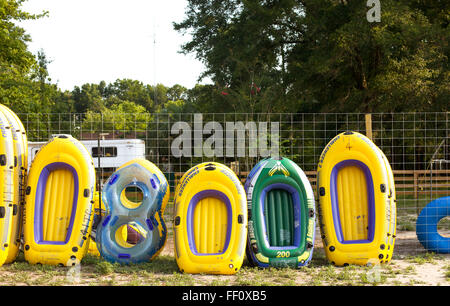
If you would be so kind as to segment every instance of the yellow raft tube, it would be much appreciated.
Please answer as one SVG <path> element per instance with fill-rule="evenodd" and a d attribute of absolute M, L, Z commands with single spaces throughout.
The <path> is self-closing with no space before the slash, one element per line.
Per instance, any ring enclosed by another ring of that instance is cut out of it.
<path fill-rule="evenodd" d="M 10 241 L 8 249 L 8 255 L 4 263 L 10 263 L 14 261 L 18 254 L 21 241 L 21 235 L 23 214 L 24 196 L 24 188 L 26 180 L 26 175 L 28 164 L 28 143 L 25 129 L 21 121 L 14 112 L 7 107 L 0 104 L 0 111 L 4 116 L 6 127 L 11 133 L 13 148 L 13 154 L 7 157 L 13 163 L 12 167 L 13 179 L 11 189 L 13 192 L 13 196 L 10 208 L 12 207 Z"/>
<path fill-rule="evenodd" d="M 39 263 L 53 265 L 72 266 L 79 263 L 87 251 L 88 245 L 88 239 L 92 226 L 92 206 L 95 189 L 95 169 L 91 156 L 85 147 L 77 140 L 69 135 L 60 135 L 51 139 L 37 154 L 31 165 L 27 183 L 25 203 L 24 244 L 25 259 L 32 264 Z"/>
<path fill-rule="evenodd" d="M 391 167 L 383 152 L 367 137 L 357 132 L 346 132 L 337 136 L 327 145 L 322 154 L 318 166 L 318 188 L 320 228 L 327 258 L 334 264 L 338 266 L 345 266 L 350 264 L 361 265 L 372 265 L 391 261 L 395 242 L 396 210 L 396 204 L 394 180 Z"/>
<path fill-rule="evenodd" d="M 247 215 L 246 196 L 243 186 L 231 169 L 219 163 L 202 163 L 186 172 L 177 187 L 175 193 L 174 236 L 176 260 L 179 268 L 182 272 L 194 274 L 198 273 L 215 274 L 235 274 L 242 266 L 245 250 L 248 220 Z"/>
<path fill-rule="evenodd" d="M 13 230 L 14 200 L 15 187 L 14 180 L 14 148 L 11 130 L 4 114 L 0 111 L 0 180 L 1 184 L 0 193 L 0 266 L 6 263 L 8 260 L 12 251 L 13 251 L 11 245 L 14 244 Z"/>

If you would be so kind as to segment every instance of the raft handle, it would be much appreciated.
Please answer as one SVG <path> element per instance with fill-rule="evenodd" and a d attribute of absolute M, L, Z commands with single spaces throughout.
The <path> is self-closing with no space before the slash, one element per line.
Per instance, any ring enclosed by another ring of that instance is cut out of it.
<path fill-rule="evenodd" d="M 104 228 L 109 222 L 111 218 L 111 217 L 109 214 L 103 222 L 102 225 Z"/>
<path fill-rule="evenodd" d="M 326 192 L 324 187 L 320 187 L 319 191 L 319 195 L 321 196 L 325 196 Z"/>
<path fill-rule="evenodd" d="M 215 165 L 213 164 L 208 164 L 207 166 L 206 164 L 205 170 L 210 171 L 212 171 L 216 169 Z"/>
<path fill-rule="evenodd" d="M 146 221 L 147 225 L 152 232 L 154 228 L 153 225 L 152 220 L 151 219 L 147 219 Z"/>
<path fill-rule="evenodd" d="M 175 226 L 179 226 L 181 222 L 181 220 L 180 216 L 177 216 L 175 219 Z"/>
<path fill-rule="evenodd" d="M 0 164 L 1 166 L 5 166 L 7 162 L 6 155 L 2 154 L 4 155 L 0 155 Z"/>
<path fill-rule="evenodd" d="M 238 224 L 243 224 L 244 222 L 244 216 L 242 215 L 238 215 Z"/>

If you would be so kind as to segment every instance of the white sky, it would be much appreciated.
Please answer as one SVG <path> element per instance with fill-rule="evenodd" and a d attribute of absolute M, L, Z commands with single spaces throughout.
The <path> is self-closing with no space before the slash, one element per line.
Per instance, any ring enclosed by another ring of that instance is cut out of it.
<path fill-rule="evenodd" d="M 34 13 L 49 11 L 49 16 L 38 20 L 23 22 L 19 24 L 31 35 L 32 41 L 29 46 L 30 50 L 36 54 L 38 50 L 43 49 L 48 59 L 52 61 L 48 68 L 53 83 L 57 83 L 62 90 L 72 90 L 75 85 L 81 86 L 86 83 L 113 82 L 117 79 L 128 78 L 141 81 L 145 84 L 161 83 L 166 86 L 177 84 L 190 88 L 194 86 L 204 67 L 202 63 L 195 59 L 194 54 L 187 55 L 179 54 L 181 44 L 189 40 L 188 36 L 183 36 L 173 29 L 172 22 L 183 21 L 187 0 L 29 0 L 23 4 L 23 11 Z M 209 83 L 208 79 L 200 83 Z M 156 44 L 153 43 L 156 36 Z"/>

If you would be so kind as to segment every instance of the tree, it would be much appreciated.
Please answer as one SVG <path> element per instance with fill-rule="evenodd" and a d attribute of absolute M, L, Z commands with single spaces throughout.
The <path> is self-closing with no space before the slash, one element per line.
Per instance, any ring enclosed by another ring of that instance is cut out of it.
<path fill-rule="evenodd" d="M 442 36 L 437 34 L 433 21 L 428 19 L 421 11 L 411 8 L 409 1 L 396 1 L 386 0 L 382 2 L 382 19 L 380 23 L 368 23 L 364 17 L 367 9 L 362 1 L 348 1 L 333 5 L 328 1 L 311 1 L 305 1 L 305 27 L 310 30 L 304 32 L 304 43 L 295 45 L 290 56 L 289 67 L 294 98 L 316 106 L 315 110 L 333 112 L 375 112 L 443 110 L 437 101 L 444 92 L 438 89 L 437 76 L 442 75 L 447 57 L 439 42 Z"/>
<path fill-rule="evenodd" d="M 80 87 L 76 86 L 72 92 L 72 97 L 74 101 L 74 110 L 78 113 L 83 114 L 89 111 L 96 112 L 100 112 L 104 111 L 106 107 L 105 104 L 104 98 L 102 95 L 102 87 L 97 84 L 85 84 Z"/>
<path fill-rule="evenodd" d="M 286 67 L 286 52 L 291 41 L 296 39 L 296 33 L 290 29 L 296 25 L 291 23 L 291 13 L 301 8 L 297 1 L 229 1 L 207 0 L 209 1 L 189 1 L 185 20 L 180 23 L 175 23 L 174 28 L 180 32 L 192 34 L 192 40 L 182 46 L 182 53 L 195 53 L 197 58 L 205 63 L 206 69 L 201 77 L 209 76 L 215 84 L 215 91 L 221 92 L 225 102 L 235 112 L 270 112 L 285 104 L 285 97 L 287 90 L 287 85 L 284 81 L 284 74 Z M 222 111 L 219 107 L 216 111 Z"/>
<path fill-rule="evenodd" d="M 108 85 L 105 89 L 104 93 L 104 97 L 108 99 L 115 97 L 120 100 L 125 101 L 132 101 L 137 104 L 143 106 L 147 111 L 152 111 L 154 107 L 154 103 L 151 96 L 152 94 L 151 90 L 141 82 L 139 81 L 128 79 L 118 79 L 113 83 Z M 108 101 L 107 106 L 111 106 L 111 100 Z"/>
<path fill-rule="evenodd" d="M 182 46 L 182 52 L 195 54 L 207 66 L 202 76 L 209 76 L 216 85 L 209 88 L 212 94 L 220 91 L 227 102 L 219 104 L 238 112 L 309 111 L 338 112 L 374 112 L 447 110 L 449 91 L 448 47 L 449 1 L 401 0 L 383 0 L 381 22 L 370 23 L 367 19 L 368 8 L 365 1 L 355 0 L 307 0 L 249 1 L 189 0 L 185 20 L 174 24 L 175 30 L 192 35 L 192 39 Z"/>
<path fill-rule="evenodd" d="M 187 88 L 181 85 L 177 84 L 167 89 L 167 97 L 169 101 L 186 100 L 187 98 Z"/>
<path fill-rule="evenodd" d="M 135 132 L 145 132 L 148 122 L 151 121 L 151 117 L 144 107 L 133 102 L 127 101 L 122 101 L 116 104 L 115 104 L 108 108 L 105 108 L 101 113 L 90 110 L 87 111 L 83 122 L 83 130 L 92 132 L 95 133 L 105 131 L 118 134 L 125 134 Z"/>
<path fill-rule="evenodd" d="M 36 107 L 31 106 L 39 103 L 35 90 L 31 76 L 32 71 L 38 64 L 34 55 L 28 49 L 27 44 L 31 39 L 24 29 L 16 25 L 17 21 L 35 20 L 48 14 L 45 12 L 37 15 L 27 13 L 21 10 L 21 6 L 24 0 L 0 0 L 0 102 L 10 107 L 17 112 L 23 112 Z"/>

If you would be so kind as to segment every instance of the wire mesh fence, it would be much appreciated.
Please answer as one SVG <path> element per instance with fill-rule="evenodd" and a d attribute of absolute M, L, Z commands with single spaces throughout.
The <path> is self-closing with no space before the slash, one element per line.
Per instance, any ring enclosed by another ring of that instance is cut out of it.
<path fill-rule="evenodd" d="M 102 158 L 100 164 L 103 170 L 102 178 L 106 179 L 123 161 L 141 155 L 156 164 L 165 174 L 173 191 L 184 172 L 201 162 L 212 161 L 223 163 L 231 167 L 243 181 L 254 165 L 262 158 L 275 153 L 293 160 L 305 171 L 314 189 L 316 181 L 316 168 L 322 151 L 330 140 L 341 132 L 352 130 L 367 135 L 386 155 L 393 169 L 396 183 L 399 239 L 397 250 L 424 252 L 415 235 L 416 220 L 421 211 L 430 201 L 450 195 L 450 144 L 449 113 L 438 113 L 376 113 L 370 114 L 348 113 L 283 113 L 279 114 L 223 113 L 192 114 L 188 113 L 166 114 L 115 114 L 106 116 L 101 114 L 18 114 L 25 125 L 30 142 L 46 142 L 53 134 L 70 134 L 83 142 L 91 141 L 93 156 Z M 450 221 L 448 216 L 438 224 L 439 233 L 450 238 Z M 128 151 L 114 150 L 114 141 L 126 140 L 124 146 L 128 146 Z M 133 139 L 142 140 L 143 147 L 141 151 L 136 144 L 129 141 Z M 117 161 L 106 167 L 108 157 Z M 98 140 L 103 151 L 98 151 Z M 30 160 L 35 155 L 31 151 Z"/>

